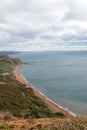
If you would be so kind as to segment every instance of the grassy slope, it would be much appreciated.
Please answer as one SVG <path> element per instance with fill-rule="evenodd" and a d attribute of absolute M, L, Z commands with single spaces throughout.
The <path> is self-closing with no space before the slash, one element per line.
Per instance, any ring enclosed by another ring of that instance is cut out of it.
<path fill-rule="evenodd" d="M 19 59 L 17 58 L 13 58 L 15 59 L 8 57 L 10 56 L 4 55 L 0 55 L 0 74 L 3 73 L 8 73 L 9 72 L 10 73 L 13 69 L 14 65 L 16 65 L 21 63 L 23 62 Z"/>
<path fill-rule="evenodd" d="M 23 117 L 27 118 L 31 115 L 38 118 L 39 117 L 53 117 L 58 116 L 56 117 L 61 116 L 62 118 L 63 114 L 61 113 L 52 113 L 52 111 L 48 109 L 44 102 L 42 100 L 35 96 L 35 95 L 32 90 L 33 89 L 25 88 L 25 86 L 18 81 L 13 78 L 15 77 L 11 74 L 9 75 L 3 75 L 5 76 L 0 75 L 0 110 L 3 111 L 8 111 L 14 115 L 14 116 L 19 117 Z M 10 58 L 7 56 L 1 56 L 0 59 L 1 63 L 0 61 L 0 71 L 1 69 L 3 73 L 7 72 L 11 72 L 14 66 L 18 64 L 22 63 L 18 58 L 14 59 Z M 3 66 L 1 65 L 2 63 L 3 65 Z"/>
<path fill-rule="evenodd" d="M 36 117 L 51 117 L 57 114 L 52 114 L 52 113 L 38 97 L 36 97 L 31 89 L 26 89 L 22 84 L 17 81 L 14 81 L 10 75 L 3 77 L 1 75 L 0 80 L 1 81 L 0 88 L 0 110 L 3 111 L 10 111 L 14 116 L 21 117 L 26 117 L 26 118 L 31 115 L 35 116 Z"/>
<path fill-rule="evenodd" d="M 11 63 L 1 62 L 0 63 L 0 73 L 4 73 L 2 72 L 6 73 L 4 72 L 10 72 L 12 69 L 11 65 L 9 64 Z"/>
<path fill-rule="evenodd" d="M 60 118 L 42 118 L 36 119 L 32 118 L 26 119 L 20 119 L 10 120 L 0 121 L 0 126 L 1 130 L 9 130 L 7 129 L 12 130 L 87 130 L 87 117 L 73 117 L 69 118 L 62 118 L 64 119 Z"/>

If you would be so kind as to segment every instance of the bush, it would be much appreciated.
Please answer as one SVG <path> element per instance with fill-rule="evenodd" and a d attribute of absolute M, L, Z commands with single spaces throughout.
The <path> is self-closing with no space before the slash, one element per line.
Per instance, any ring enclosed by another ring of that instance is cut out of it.
<path fill-rule="evenodd" d="M 9 130 L 9 125 L 5 124 L 1 125 L 0 124 L 0 129 L 3 130 Z"/>
<path fill-rule="evenodd" d="M 56 112 L 55 115 L 55 116 L 60 117 L 64 117 L 64 114 L 60 112 Z"/>

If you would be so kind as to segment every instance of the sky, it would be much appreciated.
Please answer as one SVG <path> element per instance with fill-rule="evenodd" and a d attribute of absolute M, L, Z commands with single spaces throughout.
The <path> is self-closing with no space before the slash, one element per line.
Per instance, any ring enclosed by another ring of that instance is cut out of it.
<path fill-rule="evenodd" d="M 7 51 L 24 51 L 33 51 L 54 50 L 87 50 L 87 0 L 0 0 L 0 51 L 6 50 Z"/>

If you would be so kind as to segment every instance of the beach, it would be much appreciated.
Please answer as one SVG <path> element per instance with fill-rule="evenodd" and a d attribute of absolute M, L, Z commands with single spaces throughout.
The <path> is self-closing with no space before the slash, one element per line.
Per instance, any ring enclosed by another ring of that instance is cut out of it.
<path fill-rule="evenodd" d="M 55 112 L 62 112 L 65 116 L 69 117 L 72 116 L 70 113 L 58 105 L 57 104 L 46 97 L 32 86 L 29 82 L 27 82 L 23 76 L 20 71 L 20 66 L 22 65 L 17 65 L 14 69 L 14 73 L 16 77 L 20 82 L 26 86 L 26 88 L 31 88 L 37 97 L 38 97 L 44 101 L 44 104 L 45 102 L 50 109 L 51 107 L 51 111 L 52 110 Z"/>

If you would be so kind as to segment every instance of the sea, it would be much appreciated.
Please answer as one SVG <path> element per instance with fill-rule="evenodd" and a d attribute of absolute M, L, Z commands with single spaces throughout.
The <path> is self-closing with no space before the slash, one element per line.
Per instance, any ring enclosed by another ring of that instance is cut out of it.
<path fill-rule="evenodd" d="M 44 51 L 34 52 L 30 51 L 32 52 L 22 52 L 15 54 L 11 55 L 14 57 L 18 57 L 22 59 L 26 64 L 22 65 L 20 69 L 22 74 L 25 78 L 34 88 L 38 90 L 48 98 L 57 104 L 70 112 L 75 114 L 78 115 L 82 115 L 86 114 L 87 110 L 87 51 Z"/>

